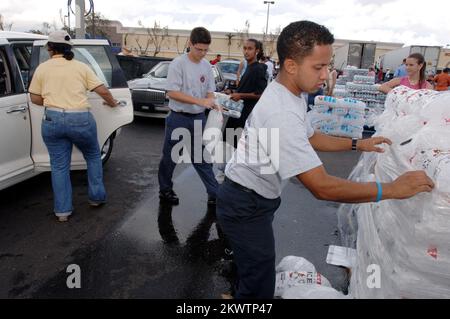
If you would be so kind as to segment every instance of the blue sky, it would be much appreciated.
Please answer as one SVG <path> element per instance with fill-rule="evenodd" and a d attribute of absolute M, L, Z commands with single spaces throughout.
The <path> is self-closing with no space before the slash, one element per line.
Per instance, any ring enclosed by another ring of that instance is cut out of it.
<path fill-rule="evenodd" d="M 335 34 L 336 38 L 356 40 L 398 42 L 408 45 L 414 44 L 423 45 L 450 45 L 450 1 L 446 0 L 334 0 L 274 0 L 275 4 L 270 6 L 269 31 L 273 31 L 278 27 L 285 27 L 289 22 L 306 19 L 326 25 Z M 113 1 L 103 0 L 93 0 L 96 11 L 100 12 L 107 18 L 121 21 L 124 26 L 138 26 L 138 20 L 149 26 L 158 21 L 161 25 L 176 29 L 190 29 L 196 26 L 204 26 L 211 30 L 232 32 L 243 28 L 246 20 L 250 21 L 250 33 L 262 33 L 266 25 L 267 7 L 262 0 L 235 0 L 231 1 L 213 0 L 166 0 L 162 1 L 146 0 Z M 20 0 L 1 0 L 0 11 L 7 23 L 13 23 L 12 29 L 16 31 L 24 31 L 41 28 L 43 21 L 61 26 L 59 10 L 67 11 L 67 0 Z M 88 7 L 90 1 L 86 0 Z"/>

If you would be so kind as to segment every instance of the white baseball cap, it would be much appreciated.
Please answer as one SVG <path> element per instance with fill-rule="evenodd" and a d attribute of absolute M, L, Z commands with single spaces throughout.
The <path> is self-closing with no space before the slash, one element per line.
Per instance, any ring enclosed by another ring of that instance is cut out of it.
<path fill-rule="evenodd" d="M 72 46 L 74 44 L 71 42 L 71 38 L 70 36 L 66 31 L 62 30 L 57 30 L 59 31 L 55 31 L 49 34 L 48 38 L 48 42 L 56 43 L 60 43 L 65 44 Z"/>

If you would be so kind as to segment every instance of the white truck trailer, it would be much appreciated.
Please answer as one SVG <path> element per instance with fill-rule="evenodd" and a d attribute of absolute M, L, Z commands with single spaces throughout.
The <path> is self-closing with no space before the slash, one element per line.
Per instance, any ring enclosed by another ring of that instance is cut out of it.
<path fill-rule="evenodd" d="M 407 58 L 410 54 L 415 53 L 419 53 L 423 55 L 425 59 L 426 65 L 426 74 L 435 74 L 437 70 L 439 59 L 441 47 L 437 46 L 409 46 L 401 48 L 386 53 L 380 57 L 380 66 L 385 70 L 389 69 L 393 74 L 397 68 L 402 64 L 403 59 Z"/>
<path fill-rule="evenodd" d="M 376 43 L 350 42 L 338 48 L 334 52 L 334 67 L 339 70 L 343 69 L 347 66 L 354 66 L 363 69 L 367 69 L 374 65 L 375 60 L 376 48 Z"/>

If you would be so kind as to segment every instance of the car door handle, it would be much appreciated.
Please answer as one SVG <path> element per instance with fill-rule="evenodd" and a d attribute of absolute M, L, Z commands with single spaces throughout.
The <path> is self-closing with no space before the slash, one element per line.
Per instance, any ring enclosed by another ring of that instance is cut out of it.
<path fill-rule="evenodd" d="M 20 112 L 25 113 L 28 109 L 28 107 L 26 106 L 19 106 L 21 107 L 13 108 L 10 109 L 5 113 L 10 114 Z"/>
<path fill-rule="evenodd" d="M 127 104 L 127 101 L 121 100 L 122 101 L 118 101 L 118 106 L 123 107 L 127 106 L 128 102 Z"/>

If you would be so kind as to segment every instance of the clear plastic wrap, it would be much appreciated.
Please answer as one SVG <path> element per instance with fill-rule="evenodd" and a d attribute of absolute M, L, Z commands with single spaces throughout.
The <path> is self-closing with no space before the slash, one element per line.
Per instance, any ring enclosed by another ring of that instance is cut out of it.
<path fill-rule="evenodd" d="M 393 141 L 392 146 L 386 148 L 386 153 L 364 155 L 350 176 L 352 180 L 390 182 L 405 172 L 412 170 L 424 170 L 436 185 L 432 193 L 423 193 L 406 200 L 387 200 L 377 203 L 353 205 L 342 205 L 338 212 L 339 226 L 344 243 L 353 248 L 356 241 L 357 263 L 352 276 L 349 291 L 355 298 L 450 298 L 450 92 L 440 93 L 429 90 L 412 90 L 405 87 L 398 87 L 388 94 L 386 105 L 386 111 L 376 119 L 377 135 L 388 137 Z M 367 283 L 369 275 L 368 268 L 372 265 L 377 265 L 380 272 L 380 288 L 371 288 Z"/>

